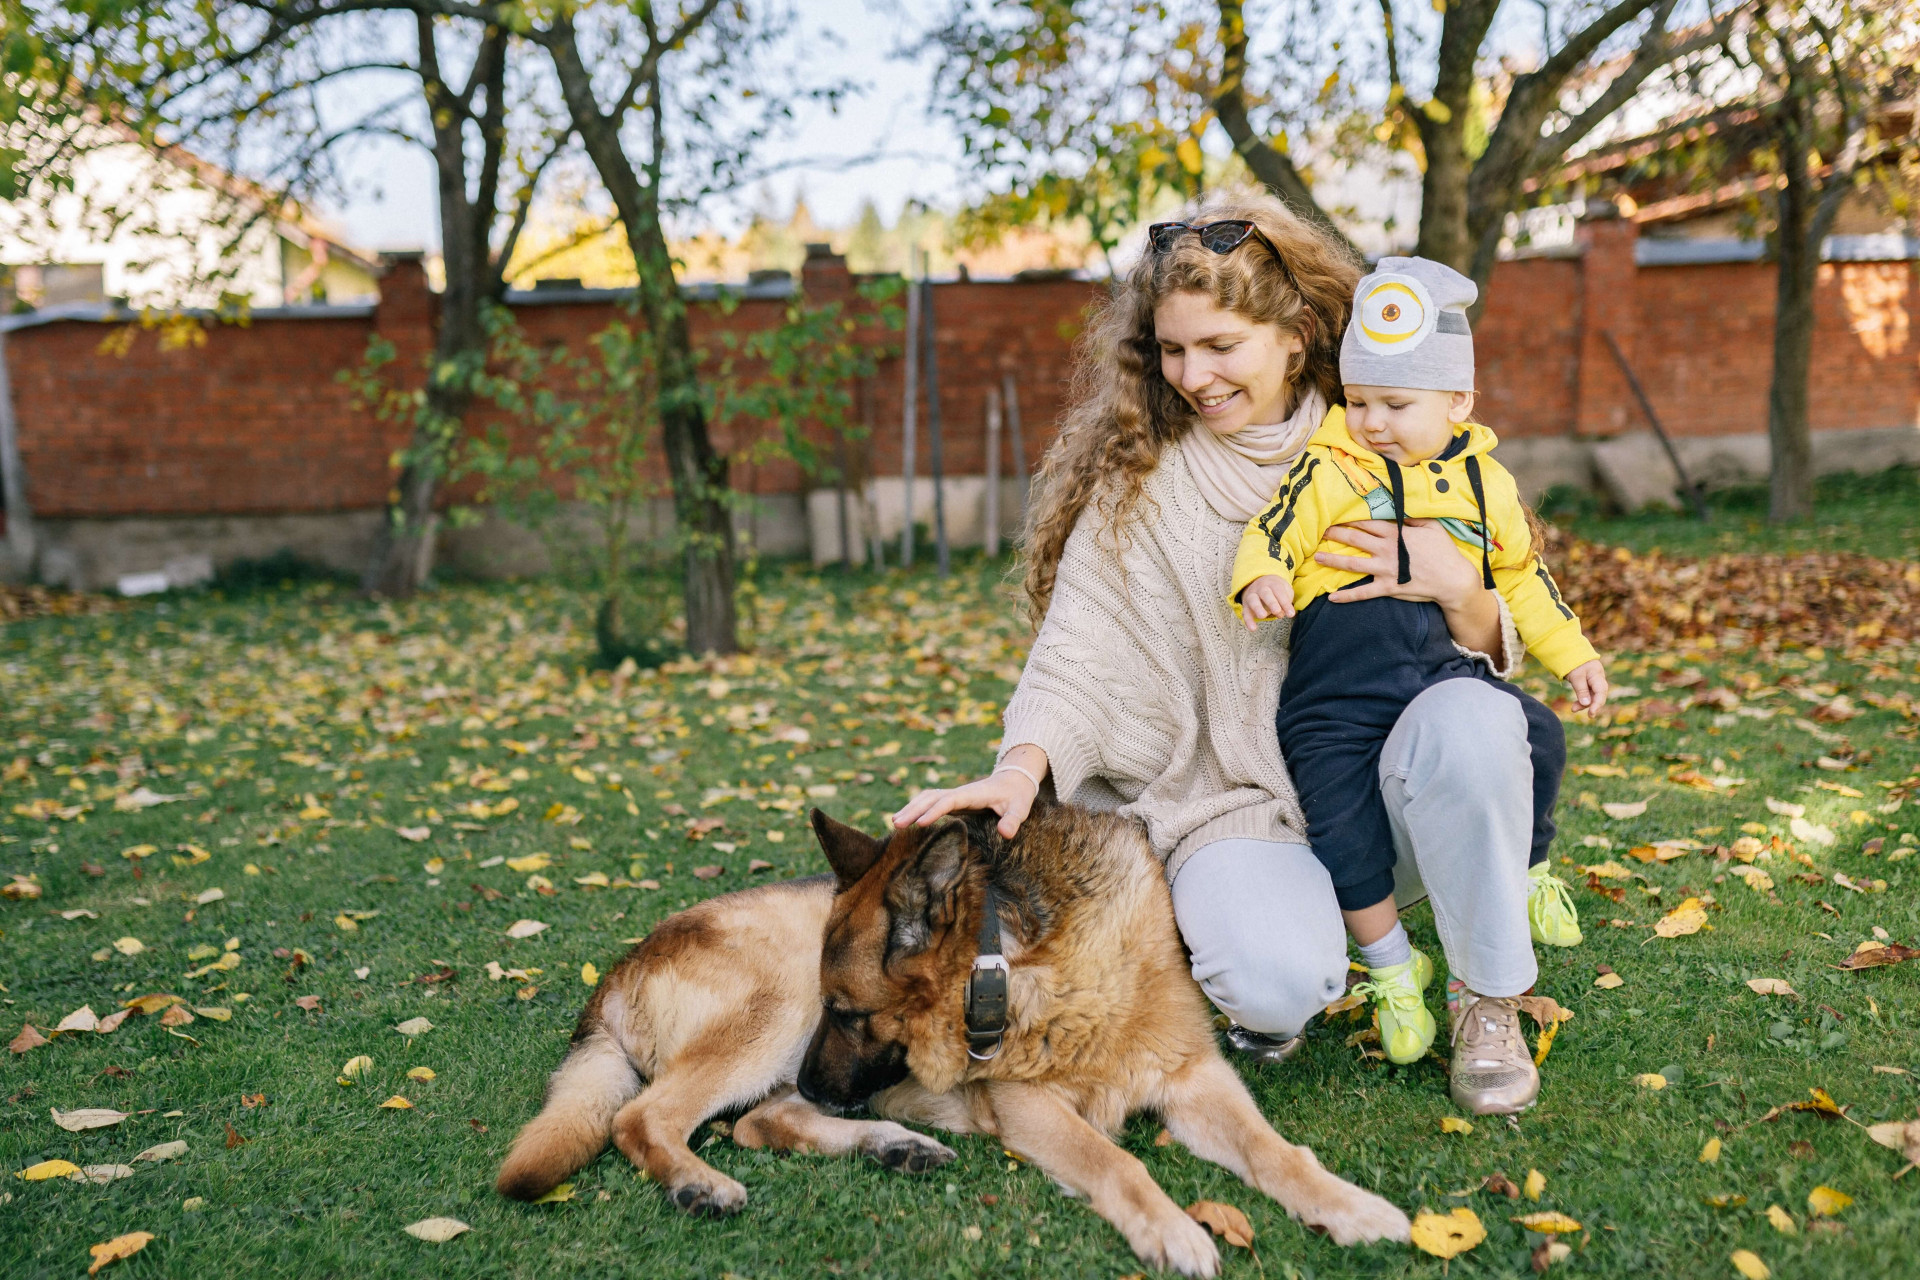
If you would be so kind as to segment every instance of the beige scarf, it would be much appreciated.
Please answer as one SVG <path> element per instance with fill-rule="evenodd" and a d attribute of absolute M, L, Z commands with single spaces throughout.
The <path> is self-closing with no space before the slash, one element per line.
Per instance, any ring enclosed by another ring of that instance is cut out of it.
<path fill-rule="evenodd" d="M 1294 413 L 1282 423 L 1251 425 L 1229 435 L 1218 434 L 1198 423 L 1183 438 L 1183 451 L 1195 481 L 1209 505 L 1223 517 L 1243 522 L 1251 519 L 1271 502 L 1289 467 L 1327 415 L 1327 404 L 1317 391 L 1306 391 Z"/>

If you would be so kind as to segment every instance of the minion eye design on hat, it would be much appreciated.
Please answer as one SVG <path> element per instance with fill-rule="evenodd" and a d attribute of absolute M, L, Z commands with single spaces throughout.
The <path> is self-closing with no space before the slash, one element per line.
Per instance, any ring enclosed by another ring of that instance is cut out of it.
<path fill-rule="evenodd" d="M 1420 281 L 1404 276 L 1382 276 L 1361 298 L 1353 321 L 1359 341 L 1376 354 L 1398 354 L 1416 348 L 1434 329 L 1438 314 L 1428 291 Z"/>

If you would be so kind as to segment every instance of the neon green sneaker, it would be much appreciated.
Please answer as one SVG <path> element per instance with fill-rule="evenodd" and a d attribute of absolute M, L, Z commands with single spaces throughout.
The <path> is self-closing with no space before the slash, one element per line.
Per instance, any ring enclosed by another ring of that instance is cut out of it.
<path fill-rule="evenodd" d="M 1551 874 L 1550 865 L 1544 861 L 1530 867 L 1527 909 L 1532 939 L 1536 944 L 1560 947 L 1577 947 L 1583 940 L 1577 912 L 1565 882 Z"/>
<path fill-rule="evenodd" d="M 1433 972 L 1431 960 L 1422 952 L 1414 948 L 1410 962 L 1368 970 L 1371 981 L 1356 985 L 1351 992 L 1374 1000 L 1382 1047 L 1389 1061 L 1404 1065 L 1418 1060 L 1428 1051 L 1437 1034 L 1437 1024 L 1424 1005 L 1422 993 L 1431 980 Z"/>

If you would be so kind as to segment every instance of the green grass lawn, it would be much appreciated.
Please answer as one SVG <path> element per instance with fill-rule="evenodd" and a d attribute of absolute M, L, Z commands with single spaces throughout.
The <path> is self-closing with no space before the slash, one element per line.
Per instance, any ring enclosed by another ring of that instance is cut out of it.
<path fill-rule="evenodd" d="M 1025 640 L 1001 568 L 963 559 L 953 579 L 765 575 L 753 657 L 615 680 L 590 666 L 590 599 L 562 587 L 444 588 L 412 604 L 371 604 L 324 584 L 12 625 L 0 641 L 0 872 L 35 878 L 41 897 L 0 902 L 3 1037 L 152 993 L 175 993 L 204 1013 L 182 1026 L 135 1014 L 111 1034 L 69 1033 L 0 1064 L 0 1276 L 79 1275 L 91 1245 L 136 1230 L 155 1239 L 109 1276 L 1121 1276 L 1139 1269 L 1116 1232 L 989 1141 L 953 1138 L 959 1161 L 918 1179 L 859 1162 L 750 1152 L 704 1132 L 702 1156 L 750 1187 L 746 1212 L 723 1223 L 688 1220 L 611 1151 L 576 1178 L 572 1200 L 533 1208 L 497 1199 L 490 1180 L 515 1129 L 533 1114 L 587 992 L 581 966 L 605 970 L 661 917 L 710 893 L 825 868 L 803 825 L 812 802 L 872 830 L 912 787 L 968 777 L 985 767 Z M 1878 929 L 1918 941 L 1914 719 L 1920 651 L 1849 655 L 1807 649 L 1764 664 L 1742 653 L 1626 655 L 1613 668 L 1631 718 L 1569 725 L 1574 760 L 1557 854 L 1588 926 L 1583 947 L 1544 955 L 1539 990 L 1575 1012 L 1552 1045 L 1538 1108 L 1452 1135 L 1442 1066 L 1384 1067 L 1347 1041 L 1365 1022 L 1332 1018 L 1289 1065 L 1247 1072 L 1265 1113 L 1330 1167 L 1410 1209 L 1473 1208 L 1489 1235 L 1447 1275 L 1529 1275 L 1529 1239 L 1511 1216 L 1550 1208 L 1579 1220 L 1566 1274 L 1725 1276 L 1733 1249 L 1751 1248 L 1781 1277 L 1910 1274 L 1920 1227 L 1920 1180 L 1855 1124 L 1913 1117 L 1920 1097 L 1920 963 L 1843 973 L 1833 967 Z M 1159 1125 L 1142 1116 L 1122 1139 L 1177 1201 L 1227 1200 L 1251 1216 L 1259 1257 L 1227 1249 L 1230 1276 L 1440 1276 L 1441 1262 L 1395 1245 L 1342 1250 L 1302 1230 L 1221 1170 L 1154 1142 Z M 110 1165 L 177 1138 L 187 1154 L 102 1186 L 11 1177 L 43 1159 Z M 1755 892 L 1708 850 L 1745 836 L 1782 845 L 1757 863 L 1776 887 Z M 1687 896 L 1709 897 L 1710 931 L 1657 939 L 1648 927 Z M 114 1127 L 69 1134 L 48 1113 L 91 1106 L 139 1113 Z M 474 1228 L 447 1245 L 416 1242 L 401 1227 L 440 1214 Z M 1538 1205 L 1480 1189 L 1495 1171 L 1519 1184 L 1532 1169 L 1547 1179 Z M 1807 1194 L 1825 1184 L 1855 1198 L 1836 1219 L 1810 1221 Z M 1766 1111 L 1827 1089 L 1850 1119 Z M 1575 865 L 1612 862 L 1619 902 L 1588 889 Z M 1666 862 L 1634 855 L 1661 838 L 1699 844 Z M 1677 710 L 1695 671 L 1721 704 Z M 1802 998 L 1756 996 L 1744 983 L 1785 978 Z M 1842 694 L 1863 714 L 1841 723 L 1812 716 Z M 1766 800 L 1806 806 L 1800 835 Z M 356 1085 L 335 1082 L 357 1054 L 374 1062 Z M 518 942 L 505 931 L 523 917 L 552 927 Z M 1599 807 L 1642 800 L 1645 813 L 1616 821 Z M 1416 938 L 1439 954 L 1428 915 L 1414 912 Z M 517 872 L 501 861 L 538 854 L 551 864 Z M 1790 1214 L 1796 1235 L 1768 1225 L 1771 1204 Z M 141 786 L 172 801 L 129 810 Z M 434 1026 L 412 1039 L 393 1028 L 418 1017 Z M 492 980 L 487 962 L 539 974 Z M 1603 964 L 1625 985 L 1595 988 Z"/>
<path fill-rule="evenodd" d="M 1601 514 L 1596 498 L 1557 491 L 1541 503 L 1543 511 L 1579 537 L 1645 552 L 1657 549 L 1676 556 L 1697 556 L 1728 552 L 1792 553 L 1845 551 L 1906 560 L 1920 559 L 1920 469 L 1906 467 L 1863 476 L 1834 474 L 1816 482 L 1815 514 L 1810 520 L 1774 526 L 1767 522 L 1767 493 L 1764 486 L 1746 486 L 1707 495 L 1712 519 L 1704 524 L 1685 512 L 1653 510 L 1627 516 Z"/>

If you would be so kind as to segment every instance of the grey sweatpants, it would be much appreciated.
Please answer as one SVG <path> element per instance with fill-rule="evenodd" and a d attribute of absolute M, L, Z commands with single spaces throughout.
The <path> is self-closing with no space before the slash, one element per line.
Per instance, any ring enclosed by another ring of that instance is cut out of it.
<path fill-rule="evenodd" d="M 1488 996 L 1517 996 L 1533 985 L 1537 972 L 1526 913 L 1527 869 L 1533 831 L 1532 768 L 1524 715 L 1517 700 L 1480 680 L 1456 679 L 1432 686 L 1411 700 L 1386 740 L 1380 763 L 1380 784 L 1395 843 L 1395 900 L 1403 908 L 1429 896 L 1448 966 L 1472 991 Z M 1329 875 L 1307 845 L 1238 839 L 1210 843 L 1189 856 L 1171 886 L 1177 923 L 1192 955 L 1192 974 L 1215 1005 L 1246 1029 L 1288 1037 L 1344 992 L 1348 966 L 1346 931 Z"/>

